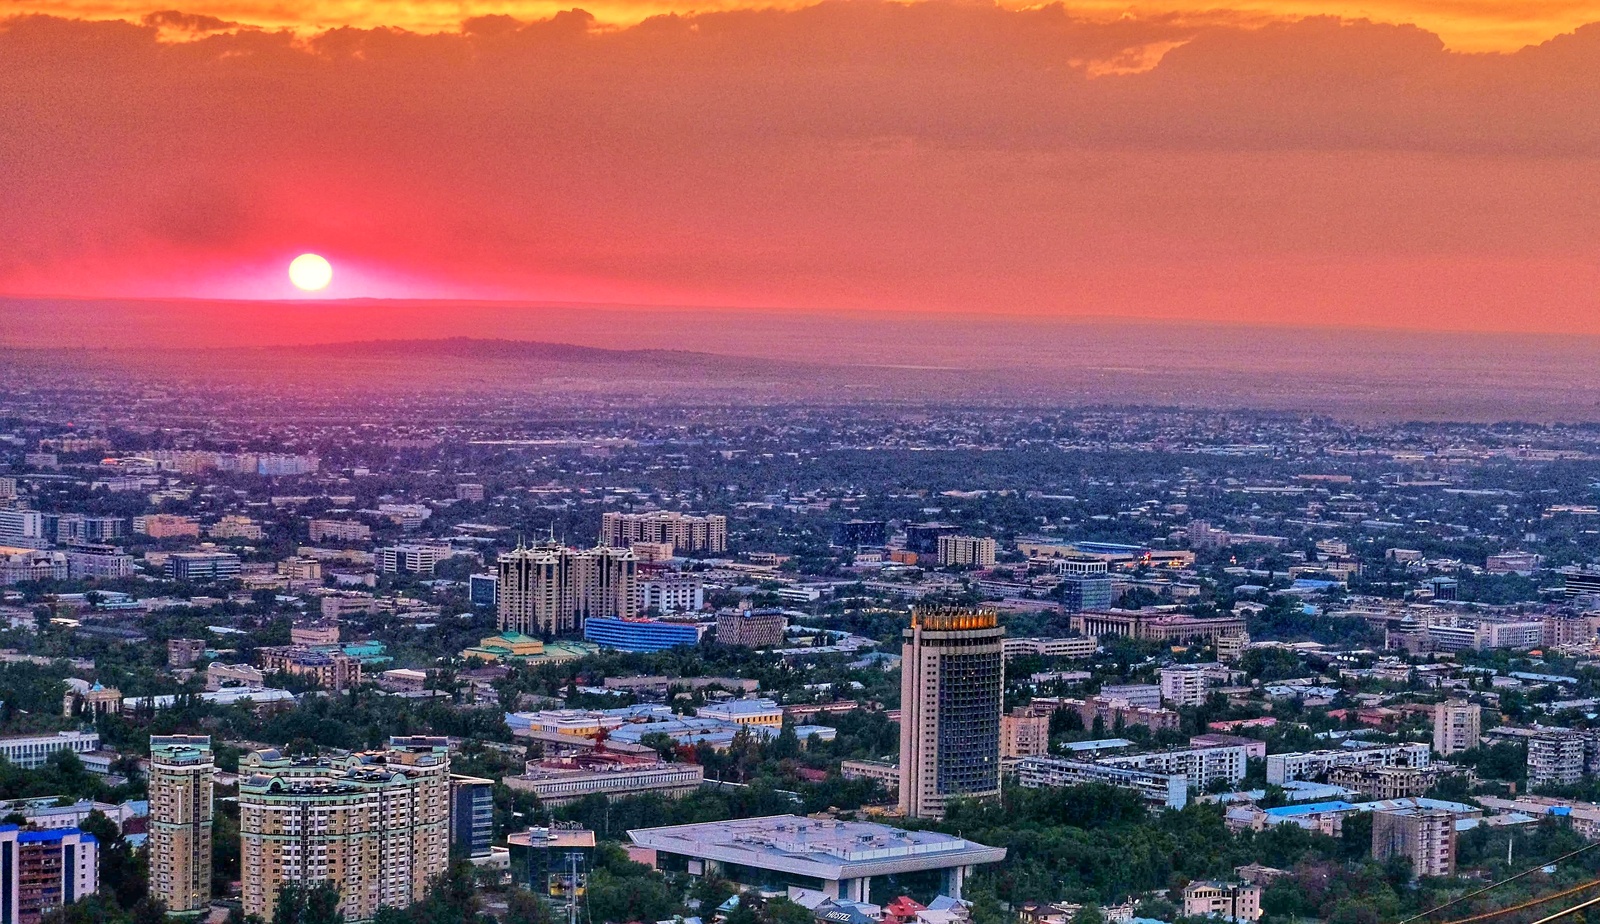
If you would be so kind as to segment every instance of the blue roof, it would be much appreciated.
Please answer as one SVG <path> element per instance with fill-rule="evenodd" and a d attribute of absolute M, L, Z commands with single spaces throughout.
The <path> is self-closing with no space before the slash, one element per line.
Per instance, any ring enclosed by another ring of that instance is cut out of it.
<path fill-rule="evenodd" d="M 1341 800 L 1329 801 L 1279 807 L 1265 810 L 1267 815 L 1275 817 L 1289 817 L 1335 811 L 1348 811 L 1357 808 L 1354 804 Z"/>
<path fill-rule="evenodd" d="M 35 830 L 21 831 L 17 839 L 19 843 L 28 843 L 54 841 L 60 841 L 69 835 L 81 833 L 75 829 L 48 829 L 46 830 Z"/>

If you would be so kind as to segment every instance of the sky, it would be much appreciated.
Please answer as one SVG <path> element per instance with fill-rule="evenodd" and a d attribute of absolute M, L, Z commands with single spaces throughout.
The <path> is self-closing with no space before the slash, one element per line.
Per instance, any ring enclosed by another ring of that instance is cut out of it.
<path fill-rule="evenodd" d="M 273 299 L 294 297 L 285 268 L 302 251 L 327 256 L 336 274 L 325 296 L 714 306 L 742 310 L 899 311 L 1453 330 L 1600 334 L 1600 31 L 1600 3 L 1390 2 L 1368 5 L 1260 0 L 1020 7 L 965 0 L 829 0 L 760 7 L 724 0 L 686 7 L 615 0 L 575 10 L 521 0 L 489 3 L 218 0 L 173 11 L 116 0 L 12 1 L 0 38 L 0 296 Z"/>

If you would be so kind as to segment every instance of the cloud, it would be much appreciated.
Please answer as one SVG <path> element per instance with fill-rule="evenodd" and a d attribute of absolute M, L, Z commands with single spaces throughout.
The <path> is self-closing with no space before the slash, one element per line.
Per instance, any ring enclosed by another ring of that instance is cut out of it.
<path fill-rule="evenodd" d="M 485 16 L 448 35 L 342 28 L 315 35 L 206 28 L 188 42 L 163 41 L 166 25 L 19 17 L 0 25 L 0 59 L 14 64 L 0 88 L 0 237 L 0 291 L 99 294 L 254 294 L 259 266 L 313 248 L 436 294 L 446 290 L 531 297 L 832 307 L 897 307 L 1448 326 L 1594 329 L 1594 266 L 1599 253 L 1600 27 L 1507 55 L 1458 54 L 1420 28 L 1321 17 L 1270 23 L 1230 13 L 1088 20 L 1057 6 L 1019 11 L 979 3 L 830 0 L 811 7 L 663 15 L 620 29 L 577 10 L 532 22 Z"/>

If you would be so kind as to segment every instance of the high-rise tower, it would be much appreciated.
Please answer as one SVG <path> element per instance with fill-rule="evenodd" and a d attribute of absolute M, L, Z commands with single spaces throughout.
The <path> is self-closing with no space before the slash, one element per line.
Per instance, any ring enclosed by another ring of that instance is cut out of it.
<path fill-rule="evenodd" d="M 203 915 L 209 911 L 212 877 L 213 758 L 209 736 L 153 736 L 151 740 L 149 860 L 150 894 L 164 902 L 171 915 Z"/>
<path fill-rule="evenodd" d="M 499 578 L 498 627 L 503 631 L 519 632 L 532 636 L 574 634 L 581 631 L 584 620 L 592 616 L 631 618 L 636 615 L 636 559 L 630 550 L 606 547 L 578 550 L 552 545 L 520 548 L 499 556 Z"/>
<path fill-rule="evenodd" d="M 295 759 L 276 751 L 252 751 L 241 760 L 240 811 L 242 886 L 241 900 L 245 913 L 270 919 L 284 885 L 291 882 L 310 887 L 326 880 L 339 889 L 339 910 L 349 922 L 370 921 L 381 907 L 403 908 L 423 898 L 432 879 L 448 867 L 450 804 L 448 739 L 418 736 L 391 738 L 387 750 Z"/>
<path fill-rule="evenodd" d="M 911 626 L 903 631 L 899 806 L 908 818 L 942 818 L 947 801 L 954 798 L 991 798 L 1000 795 L 1000 749 L 1004 686 L 1003 629 L 999 627 L 996 612 L 987 609 L 919 608 L 913 611 Z"/>

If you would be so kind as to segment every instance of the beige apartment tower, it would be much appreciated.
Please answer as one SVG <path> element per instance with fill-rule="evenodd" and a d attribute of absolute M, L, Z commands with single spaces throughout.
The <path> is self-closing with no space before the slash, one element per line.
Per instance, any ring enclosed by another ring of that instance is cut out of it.
<path fill-rule="evenodd" d="M 727 550 L 727 517 L 720 515 L 697 516 L 671 511 L 653 511 L 641 513 L 606 512 L 601 515 L 600 543 L 616 547 L 628 547 L 635 542 L 671 544 L 677 551 L 721 553 Z"/>
<path fill-rule="evenodd" d="M 290 758 L 275 750 L 251 752 L 241 760 L 240 805 L 242 901 L 244 913 L 270 920 L 284 884 L 330 882 L 340 891 L 340 911 L 348 922 L 371 921 L 380 906 L 403 908 L 424 897 L 429 881 L 447 870 L 449 847 L 449 762 L 446 738 L 396 736 L 383 751 L 338 754 L 314 758 Z"/>
<path fill-rule="evenodd" d="M 1477 704 L 1453 700 L 1436 703 L 1434 714 L 1434 737 L 1433 750 L 1441 756 L 1447 756 L 1478 747 L 1481 734 L 1481 708 Z"/>
<path fill-rule="evenodd" d="M 636 616 L 637 562 L 630 549 L 605 547 L 577 550 L 548 544 L 531 548 L 521 547 L 500 556 L 498 563 L 499 585 L 498 626 L 501 631 L 514 631 L 538 638 L 581 633 L 584 620 L 592 616 L 630 618 Z"/>
<path fill-rule="evenodd" d="M 149 883 L 152 896 L 164 902 L 170 914 L 181 916 L 203 916 L 209 912 L 212 881 L 213 758 L 209 736 L 152 736 L 149 788 Z"/>
<path fill-rule="evenodd" d="M 1003 631 L 993 609 L 919 608 L 913 611 L 911 625 L 903 631 L 899 807 L 910 818 L 942 818 L 948 801 L 957 798 L 992 798 L 1000 796 L 1000 761 L 1004 682 Z"/>

